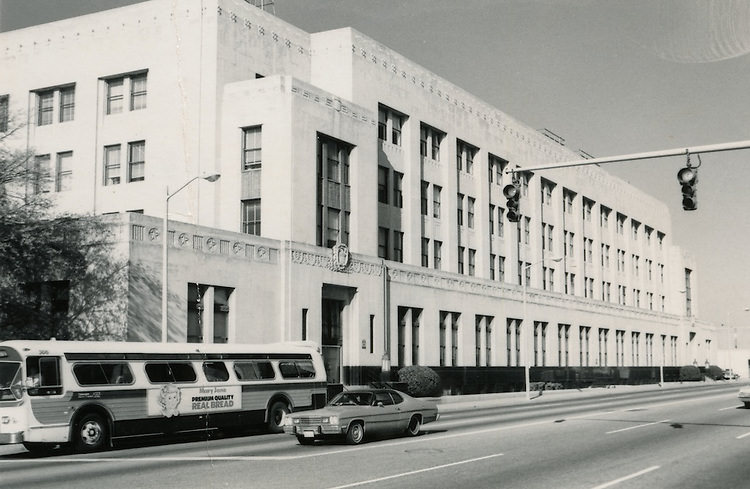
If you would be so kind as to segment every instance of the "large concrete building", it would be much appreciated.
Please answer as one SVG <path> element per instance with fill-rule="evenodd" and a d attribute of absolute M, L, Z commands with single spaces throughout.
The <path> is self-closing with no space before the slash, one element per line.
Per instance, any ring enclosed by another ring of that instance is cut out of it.
<path fill-rule="evenodd" d="M 332 380 L 359 381 L 362 369 L 414 364 L 434 366 L 654 366 L 714 362 L 717 356 L 711 327 L 697 320 L 697 276 L 694 260 L 672 242 L 670 214 L 664 204 L 596 166 L 522 174 L 521 222 L 508 222 L 502 190 L 514 168 L 578 159 L 579 155 L 396 52 L 350 28 L 309 34 L 241 0 L 155 0 L 103 12 L 0 34 L 0 106 L 9 124 L 24 123 L 12 142 L 34 150 L 36 164 L 52 173 L 48 190 L 60 209 L 81 213 L 118 214 L 130 270 L 121 316 L 115 319 L 125 339 L 160 340 L 162 245 L 166 238 L 169 249 L 168 317 L 170 341 L 257 342 L 306 339 L 321 342 Z M 221 173 L 215 184 L 198 179 L 169 199 L 169 231 L 164 235 L 161 225 L 167 196 L 196 176 Z"/>

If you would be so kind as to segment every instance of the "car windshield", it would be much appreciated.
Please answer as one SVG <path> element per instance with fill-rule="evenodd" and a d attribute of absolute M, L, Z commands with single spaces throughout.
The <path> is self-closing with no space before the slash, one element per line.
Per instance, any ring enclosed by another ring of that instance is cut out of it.
<path fill-rule="evenodd" d="M 329 404 L 333 406 L 352 405 L 367 406 L 371 405 L 373 400 L 373 394 L 369 392 L 343 392 L 334 398 Z"/>

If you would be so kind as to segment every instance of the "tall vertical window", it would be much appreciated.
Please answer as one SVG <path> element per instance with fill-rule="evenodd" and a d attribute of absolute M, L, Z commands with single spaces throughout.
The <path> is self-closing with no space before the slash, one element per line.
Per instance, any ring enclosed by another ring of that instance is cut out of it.
<path fill-rule="evenodd" d="M 429 182 L 422 180 L 420 187 L 420 199 L 421 215 L 426 216 L 428 215 L 428 200 Z"/>
<path fill-rule="evenodd" d="M 123 109 L 123 104 L 124 78 L 121 77 L 117 78 L 106 80 L 106 114 L 114 114 L 121 113 Z"/>
<path fill-rule="evenodd" d="M 502 185 L 503 181 L 503 172 L 508 164 L 509 162 L 493 154 L 489 153 L 488 155 L 489 177 L 490 183 L 495 183 L 498 185 Z M 493 179 L 493 172 L 495 175 Z"/>
<path fill-rule="evenodd" d="M 34 171 L 33 180 L 29 189 L 29 193 L 36 194 L 45 192 L 49 192 L 48 180 L 51 169 L 51 158 L 49 154 L 37 155 L 34 159 Z"/>
<path fill-rule="evenodd" d="M 403 194 L 402 190 L 403 182 L 403 174 L 399 172 L 394 171 L 393 186 L 393 205 L 399 208 L 403 208 Z"/>
<path fill-rule="evenodd" d="M 37 123 L 39 126 L 52 124 L 53 120 L 54 102 L 54 90 L 47 90 L 37 93 L 37 100 L 38 110 Z"/>
<path fill-rule="evenodd" d="M 472 249 L 468 249 L 468 273 L 471 277 L 475 275 L 476 260 L 476 250 Z"/>
<path fill-rule="evenodd" d="M 421 238 L 421 264 L 424 268 L 429 266 L 429 245 L 430 241 L 429 238 Z"/>
<path fill-rule="evenodd" d="M 241 212 L 242 220 L 241 225 L 243 233 L 253 235 L 261 236 L 261 203 L 260 199 L 247 199 L 241 201 Z"/>
<path fill-rule="evenodd" d="M 433 265 L 434 269 L 440 270 L 442 265 L 441 266 L 442 260 L 442 241 L 434 240 L 433 245 Z"/>
<path fill-rule="evenodd" d="M 394 145 L 401 146 L 402 142 L 401 133 L 402 127 L 406 116 L 379 103 L 378 112 L 378 138 L 383 141 L 389 142 Z"/>
<path fill-rule="evenodd" d="M 404 233 L 399 231 L 394 231 L 393 236 L 394 234 L 394 241 L 393 250 L 394 254 L 393 259 L 398 262 L 403 262 L 403 249 Z"/>
<path fill-rule="evenodd" d="M 472 197 L 467 197 L 467 226 L 470 228 L 474 228 L 475 203 L 475 199 Z"/>
<path fill-rule="evenodd" d="M 118 145 L 104 146 L 104 186 L 120 184 L 121 180 L 120 157 L 121 148 L 119 144 Z"/>
<path fill-rule="evenodd" d="M 146 108 L 147 88 L 147 76 L 146 72 L 141 74 L 132 76 L 130 79 L 130 111 Z"/>
<path fill-rule="evenodd" d="M 458 192 L 457 197 L 457 223 L 459 226 L 463 226 L 464 222 L 463 217 L 463 203 L 464 195 Z"/>
<path fill-rule="evenodd" d="M 73 170 L 72 165 L 73 154 L 72 150 L 67 152 L 62 152 L 57 154 L 56 170 L 55 175 L 55 192 L 71 191 L 72 175 Z"/>
<path fill-rule="evenodd" d="M 59 114 L 59 121 L 62 122 L 74 120 L 75 96 L 75 86 L 68 86 L 60 89 Z"/>
<path fill-rule="evenodd" d="M 457 140 L 457 170 L 464 171 L 469 174 L 473 173 L 474 158 L 478 150 L 479 149 L 461 140 Z"/>
<path fill-rule="evenodd" d="M 9 95 L 0 95 L 0 132 L 5 132 L 8 130 L 9 114 Z"/>
<path fill-rule="evenodd" d="M 435 161 L 440 161 L 440 145 L 445 134 L 442 132 L 423 123 L 420 126 L 420 154 L 422 157 L 429 158 Z"/>
<path fill-rule="evenodd" d="M 318 178 L 317 193 L 317 230 L 316 243 L 320 246 L 332 247 L 338 243 L 349 244 L 350 186 L 349 182 L 350 154 L 353 147 L 341 141 L 323 135 L 318 133 L 317 158 L 317 174 Z"/>
<path fill-rule="evenodd" d="M 464 271 L 464 259 L 465 247 L 459 246 L 458 249 L 457 259 L 458 273 L 463 275 Z"/>
<path fill-rule="evenodd" d="M 145 178 L 145 141 L 136 141 L 128 144 L 128 182 L 143 181 Z"/>
<path fill-rule="evenodd" d="M 378 229 L 378 258 L 389 259 L 389 229 L 380 227 Z"/>
<path fill-rule="evenodd" d="M 388 175 L 389 171 L 387 167 L 378 166 L 378 202 L 385 204 L 389 204 L 388 193 Z"/>
<path fill-rule="evenodd" d="M 243 133 L 242 156 L 242 171 L 251 170 L 260 168 L 262 163 L 262 133 L 261 126 L 242 128 Z"/>
<path fill-rule="evenodd" d="M 442 187 L 437 185 L 433 185 L 433 217 L 439 220 L 441 213 L 441 193 Z"/>
<path fill-rule="evenodd" d="M 692 302 L 691 283 L 691 279 L 692 271 L 687 268 L 684 269 L 685 279 L 685 315 L 689 317 L 692 316 Z"/>

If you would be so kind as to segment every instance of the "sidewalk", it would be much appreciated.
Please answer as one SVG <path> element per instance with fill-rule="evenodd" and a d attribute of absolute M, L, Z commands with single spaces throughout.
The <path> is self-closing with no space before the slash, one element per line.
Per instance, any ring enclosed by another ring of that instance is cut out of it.
<path fill-rule="evenodd" d="M 529 404 L 529 405 L 573 399 L 581 399 L 598 397 L 605 398 L 630 393 L 653 391 L 663 391 L 677 388 L 696 387 L 711 385 L 715 385 L 718 381 L 706 381 L 704 382 L 668 382 L 663 384 L 623 385 L 615 385 L 608 387 L 593 387 L 578 389 L 535 391 L 531 391 L 531 399 L 527 400 L 525 391 L 519 392 L 494 393 L 486 394 L 446 396 L 430 399 L 437 402 L 439 413 L 447 413 L 465 410 L 473 408 L 477 409 L 506 406 Z M 735 381 L 723 381 L 727 386 Z M 737 382 L 735 386 L 739 389 L 741 383 Z"/>

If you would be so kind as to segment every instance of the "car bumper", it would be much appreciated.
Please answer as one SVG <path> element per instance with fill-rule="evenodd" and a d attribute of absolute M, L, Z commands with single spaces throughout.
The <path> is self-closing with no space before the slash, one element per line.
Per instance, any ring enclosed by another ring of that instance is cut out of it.
<path fill-rule="evenodd" d="M 338 425 L 286 425 L 284 428 L 285 433 L 303 437 L 314 438 L 336 435 L 341 435 L 345 429 Z"/>

